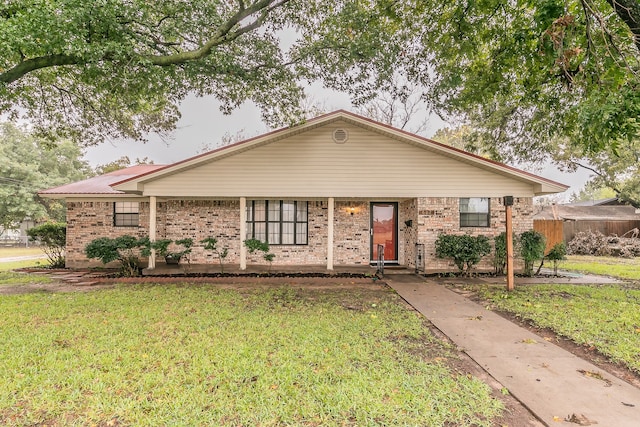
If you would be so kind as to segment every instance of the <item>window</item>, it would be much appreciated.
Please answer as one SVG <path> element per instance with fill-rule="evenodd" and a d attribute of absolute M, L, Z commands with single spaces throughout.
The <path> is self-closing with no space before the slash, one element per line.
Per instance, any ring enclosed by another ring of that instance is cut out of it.
<path fill-rule="evenodd" d="M 114 226 L 119 227 L 139 227 L 139 202 L 114 202 Z"/>
<path fill-rule="evenodd" d="M 490 227 L 490 207 L 489 198 L 460 198 L 460 227 Z"/>
<path fill-rule="evenodd" d="M 247 224 L 247 239 L 257 239 L 275 245 L 306 245 L 308 241 L 308 203 L 304 201 L 274 200 L 255 200 L 247 202 L 246 218 Z"/>

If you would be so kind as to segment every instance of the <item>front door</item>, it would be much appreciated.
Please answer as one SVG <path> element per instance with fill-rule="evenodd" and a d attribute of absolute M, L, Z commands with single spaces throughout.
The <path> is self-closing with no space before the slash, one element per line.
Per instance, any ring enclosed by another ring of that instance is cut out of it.
<path fill-rule="evenodd" d="M 397 218 L 398 204 L 393 202 L 372 202 L 371 207 L 371 261 L 374 262 L 378 260 L 378 245 L 384 245 L 384 259 L 385 263 L 395 263 L 398 261 L 397 250 L 398 243 L 397 236 Z"/>

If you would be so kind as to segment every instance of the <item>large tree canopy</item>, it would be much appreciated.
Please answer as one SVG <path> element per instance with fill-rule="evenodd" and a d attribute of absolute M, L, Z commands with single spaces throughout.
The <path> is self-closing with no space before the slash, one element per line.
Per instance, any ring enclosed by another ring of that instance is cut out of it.
<path fill-rule="evenodd" d="M 148 131 L 165 132 L 173 129 L 179 117 L 178 104 L 189 93 L 216 96 L 227 112 L 247 100 L 255 102 L 261 109 L 265 120 L 270 124 L 290 123 L 300 118 L 301 79 L 315 79 L 328 70 L 317 68 L 315 59 L 333 52 L 340 56 L 339 65 L 333 64 L 332 71 L 353 70 L 352 65 L 367 63 L 373 46 L 383 47 L 387 42 L 381 34 L 366 37 L 368 52 L 349 44 L 336 45 L 335 40 L 323 39 L 319 44 L 318 31 L 340 22 L 342 33 L 368 24 L 375 30 L 377 8 L 362 2 L 335 2 L 291 0 L 157 0 L 152 2 L 140 0 L 16 0 L 0 4 L 0 111 L 29 119 L 41 134 L 54 138 L 64 135 L 89 145 L 113 136 L 143 139 Z M 368 22 L 354 23 L 353 29 L 336 17 L 338 13 L 355 16 Z M 360 72 L 338 76 L 340 81 L 364 80 L 364 65 Z M 285 51 L 281 39 L 284 34 L 299 39 L 289 51 Z"/>
<path fill-rule="evenodd" d="M 636 0 L 471 0 L 448 2 L 428 0 L 192 0 L 159 0 L 151 2 L 139 0 L 16 0 L 0 5 L 0 112 L 26 116 L 41 134 L 69 136 L 88 145 L 109 137 L 143 138 L 147 131 L 169 131 L 177 124 L 179 103 L 189 93 L 217 96 L 227 111 L 247 100 L 257 103 L 269 124 L 280 124 L 299 119 L 303 82 L 321 79 L 326 86 L 351 92 L 356 102 L 368 102 L 378 89 L 390 89 L 396 73 L 424 87 L 424 98 L 432 110 L 447 118 L 455 118 L 477 130 L 473 137 L 480 150 L 500 159 L 539 159 L 549 154 L 549 144 L 565 144 L 578 154 L 619 146 L 638 139 L 640 131 L 640 71 L 638 63 L 640 40 L 640 2 Z M 288 44 L 282 43 L 283 34 L 295 40 Z"/>
<path fill-rule="evenodd" d="M 549 156 L 549 145 L 561 140 L 580 151 L 597 151 L 609 145 L 624 144 L 640 136 L 640 68 L 638 64 L 640 33 L 616 12 L 621 10 L 620 5 L 627 4 L 630 11 L 637 11 L 640 4 L 637 0 L 618 1 L 615 10 L 606 0 L 468 0 L 457 2 L 442 2 L 438 9 L 429 9 L 423 17 L 425 31 L 418 43 L 418 51 L 409 73 L 427 87 L 426 95 L 437 112 L 449 117 L 457 117 L 474 127 L 476 143 L 499 159 L 539 159 Z"/>

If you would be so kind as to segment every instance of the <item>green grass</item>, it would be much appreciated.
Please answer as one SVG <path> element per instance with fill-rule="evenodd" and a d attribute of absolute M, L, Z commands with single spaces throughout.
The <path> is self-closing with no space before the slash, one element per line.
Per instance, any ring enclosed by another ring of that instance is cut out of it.
<path fill-rule="evenodd" d="M 631 280 L 640 280 L 640 258 L 636 257 L 630 259 L 609 257 L 583 256 L 569 255 L 566 260 L 559 263 L 559 268 L 564 270 L 608 276 Z"/>
<path fill-rule="evenodd" d="M 41 260 L 29 260 L 25 261 L 5 262 L 0 262 L 0 272 L 5 272 L 21 268 L 34 267 L 45 267 L 49 265 L 47 261 L 45 259 Z"/>
<path fill-rule="evenodd" d="M 0 384 L 0 425 L 175 425 L 328 426 L 423 425 L 490 426 L 503 409 L 499 400 L 491 397 L 489 386 L 470 376 L 456 373 L 444 365 L 455 354 L 430 333 L 419 316 L 408 310 L 394 293 L 350 290 L 298 291 L 288 288 L 239 292 L 206 286 L 160 285 L 138 285 L 88 293 L 14 295 L 0 298 L 0 358 L 3 372 Z"/>
<path fill-rule="evenodd" d="M 0 247 L 0 258 L 10 257 L 39 255 L 44 256 L 44 252 L 38 247 L 28 247 L 30 248 L 22 247 Z"/>
<path fill-rule="evenodd" d="M 519 317 L 533 321 L 537 326 L 549 328 L 579 344 L 592 346 L 615 361 L 623 363 L 631 369 L 640 373 L 640 290 L 618 285 L 595 286 L 555 285 L 520 286 L 512 293 L 496 287 L 479 287 L 480 296 L 491 301 L 498 308 L 515 314 Z"/>

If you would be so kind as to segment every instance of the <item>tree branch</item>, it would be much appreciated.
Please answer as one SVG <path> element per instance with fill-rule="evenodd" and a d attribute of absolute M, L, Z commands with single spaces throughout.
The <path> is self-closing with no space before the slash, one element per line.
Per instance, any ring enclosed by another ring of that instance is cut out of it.
<path fill-rule="evenodd" d="M 239 37 L 260 27 L 271 12 L 289 2 L 290 0 L 259 0 L 247 7 L 244 1 L 239 1 L 239 10 L 224 23 L 213 36 L 208 39 L 201 47 L 172 54 L 139 56 L 138 58 L 148 61 L 153 65 L 162 66 L 176 65 L 198 60 L 208 56 L 216 46 L 231 42 Z M 24 60 L 0 74 L 0 83 L 11 84 L 31 72 L 44 68 L 59 66 L 80 64 L 85 61 L 79 56 L 62 54 L 53 54 Z M 253 21 L 234 30 L 242 21 L 256 14 L 260 14 Z M 175 47 L 172 43 L 164 43 L 159 40 L 153 40 L 158 46 Z M 111 53 L 107 52 L 100 59 L 108 59 Z M 130 59 L 135 61 L 135 54 Z"/>
<path fill-rule="evenodd" d="M 50 55 L 29 59 L 21 62 L 12 68 L 0 74 L 0 82 L 3 83 L 9 84 L 21 78 L 31 72 L 36 70 L 55 66 L 74 65 L 81 62 L 81 58 L 73 55 L 55 54 L 57 55 Z"/>

